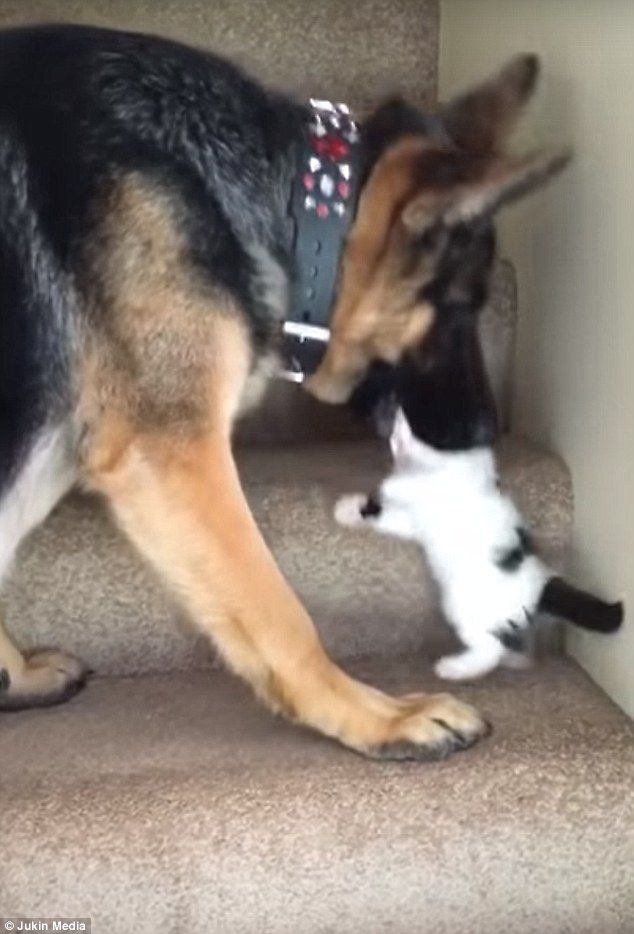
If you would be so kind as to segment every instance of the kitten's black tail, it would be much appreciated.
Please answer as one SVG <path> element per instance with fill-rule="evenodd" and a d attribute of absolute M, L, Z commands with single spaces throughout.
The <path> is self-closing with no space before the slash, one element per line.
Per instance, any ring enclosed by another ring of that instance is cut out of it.
<path fill-rule="evenodd" d="M 623 622 L 624 607 L 622 602 L 608 603 L 569 584 L 561 578 L 556 576 L 549 579 L 542 592 L 537 609 L 563 618 L 584 629 L 607 633 L 616 632 Z"/>

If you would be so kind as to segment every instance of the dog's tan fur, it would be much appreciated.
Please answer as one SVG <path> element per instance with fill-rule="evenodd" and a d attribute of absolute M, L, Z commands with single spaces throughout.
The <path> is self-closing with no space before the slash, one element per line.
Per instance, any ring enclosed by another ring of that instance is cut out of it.
<path fill-rule="evenodd" d="M 321 400 L 334 403 L 345 401 L 373 358 L 395 362 L 405 348 L 423 337 L 433 318 L 433 310 L 430 305 L 417 300 L 416 296 L 425 280 L 433 271 L 432 263 L 426 272 L 419 269 L 404 270 L 403 255 L 406 244 L 406 233 L 399 223 L 399 215 L 417 192 L 417 166 L 421 155 L 429 145 L 425 139 L 410 137 L 395 143 L 378 161 L 361 195 L 356 219 L 349 236 L 342 261 L 341 283 L 332 317 L 331 339 L 319 369 L 307 382 L 307 389 Z"/>

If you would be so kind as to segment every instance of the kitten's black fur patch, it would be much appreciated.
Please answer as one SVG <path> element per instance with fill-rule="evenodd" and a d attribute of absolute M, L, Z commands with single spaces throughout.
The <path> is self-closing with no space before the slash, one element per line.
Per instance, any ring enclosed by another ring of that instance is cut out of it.
<path fill-rule="evenodd" d="M 395 378 L 395 367 L 382 361 L 374 361 L 369 368 L 364 379 L 354 391 L 349 401 L 349 405 L 354 414 L 363 419 L 371 421 L 381 437 L 388 437 L 391 433 L 397 402 L 394 392 Z M 384 412 L 391 413 L 391 418 L 384 418 Z"/>
<path fill-rule="evenodd" d="M 478 330 L 478 314 L 486 299 L 490 272 L 494 256 L 495 234 L 490 220 L 479 219 L 469 223 L 461 223 L 442 230 L 443 246 L 436 277 L 424 290 L 420 299 L 431 304 L 435 312 L 434 323 L 419 345 L 409 350 L 395 366 L 375 362 L 350 401 L 354 410 L 365 417 L 374 414 L 375 421 L 382 422 L 379 404 L 386 398 L 402 407 L 415 437 L 440 450 L 467 450 L 476 446 L 491 445 L 497 435 L 497 416 L 495 403 L 484 365 Z"/>
<path fill-rule="evenodd" d="M 382 507 L 377 493 L 373 493 L 368 496 L 366 503 L 360 508 L 360 513 L 363 518 L 375 517 L 381 514 L 382 510 Z"/>
<path fill-rule="evenodd" d="M 499 629 L 494 634 L 505 648 L 510 651 L 523 652 L 526 646 L 524 633 L 520 629 L 510 627 Z"/>
<path fill-rule="evenodd" d="M 407 353 L 396 368 L 395 387 L 398 400 L 416 437 L 439 450 L 467 450 L 477 446 L 491 446 L 497 434 L 497 416 L 495 403 L 484 364 L 478 330 L 478 314 L 486 299 L 490 272 L 494 258 L 495 236 L 493 226 L 488 220 L 479 219 L 469 223 L 459 223 L 445 231 L 445 243 L 435 279 L 424 290 L 420 298 L 431 304 L 435 311 L 434 322 L 419 346 Z"/>
<path fill-rule="evenodd" d="M 531 538 L 525 529 L 517 526 L 516 531 L 518 538 L 518 543 L 501 554 L 495 561 L 496 566 L 501 570 L 511 573 L 517 571 L 527 556 L 534 553 L 534 547 Z"/>

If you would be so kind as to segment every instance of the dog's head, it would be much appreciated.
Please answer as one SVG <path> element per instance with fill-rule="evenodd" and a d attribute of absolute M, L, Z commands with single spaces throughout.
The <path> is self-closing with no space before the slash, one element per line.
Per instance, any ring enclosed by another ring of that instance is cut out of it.
<path fill-rule="evenodd" d="M 538 153 L 520 158 L 504 154 L 504 143 L 536 83 L 539 65 L 534 55 L 516 58 L 487 82 L 442 108 L 432 121 L 400 101 L 387 102 L 363 125 L 362 136 L 370 167 L 361 192 L 357 215 L 350 231 L 342 259 L 339 288 L 331 322 L 331 339 L 321 365 L 305 386 L 320 400 L 336 403 L 346 402 L 373 360 L 399 363 L 413 350 L 422 369 L 463 366 L 477 376 L 475 391 L 482 392 L 486 382 L 477 335 L 477 312 L 485 301 L 494 248 L 493 217 L 499 208 L 538 187 L 565 165 L 568 153 Z"/>

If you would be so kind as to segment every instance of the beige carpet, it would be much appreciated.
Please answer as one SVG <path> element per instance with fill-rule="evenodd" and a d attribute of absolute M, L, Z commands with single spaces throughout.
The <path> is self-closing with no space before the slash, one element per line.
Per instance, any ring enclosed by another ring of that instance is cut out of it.
<path fill-rule="evenodd" d="M 0 903 L 4 914 L 92 915 L 95 934 L 190 934 L 326 934 L 630 934 L 634 929 L 634 728 L 572 663 L 554 659 L 538 670 L 518 675 L 505 673 L 458 692 L 478 704 L 493 721 L 496 732 L 479 746 L 437 765 L 371 763 L 317 736 L 269 717 L 237 682 L 222 673 L 192 673 L 97 681 L 66 707 L 3 717 L 0 736 L 3 853 L 0 864 Z M 435 685 L 424 659 L 359 666 L 368 679 L 400 691 Z"/>
<path fill-rule="evenodd" d="M 379 536 L 341 529 L 332 519 L 333 502 L 344 492 L 371 490 L 387 468 L 387 461 L 374 442 L 340 443 L 336 445 L 268 446 L 242 451 L 239 462 L 247 493 L 257 519 L 281 567 L 314 616 L 328 649 L 341 659 L 362 654 L 386 655 L 418 649 L 438 633 L 436 594 L 416 546 Z M 206 642 L 184 628 L 162 588 L 118 535 L 98 504 L 75 497 L 65 502 L 24 547 L 4 595 L 8 624 L 21 646 L 57 645 L 78 655 L 100 674 L 126 674 L 207 666 L 211 655 Z M 561 461 L 536 447 L 514 439 L 507 439 L 501 449 L 502 474 L 532 525 L 539 547 L 558 564 L 562 564 L 568 541 L 572 511 L 570 476 Z"/>

